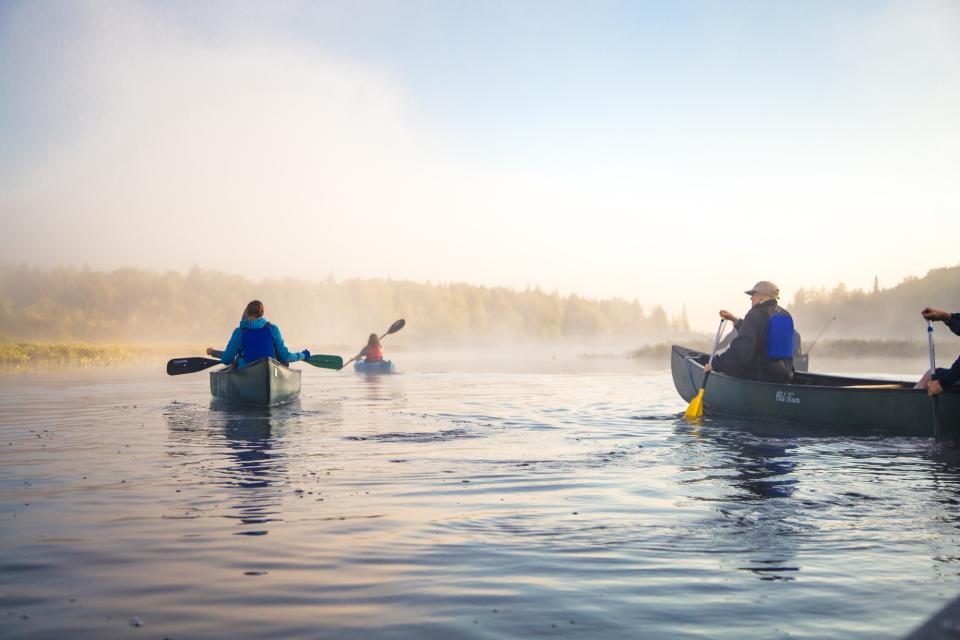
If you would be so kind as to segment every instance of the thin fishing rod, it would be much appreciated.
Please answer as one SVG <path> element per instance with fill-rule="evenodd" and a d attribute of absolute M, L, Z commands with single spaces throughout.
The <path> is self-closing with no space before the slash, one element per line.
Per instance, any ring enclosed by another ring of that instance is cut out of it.
<path fill-rule="evenodd" d="M 835 316 L 829 320 L 817 336 L 807 351 L 807 356 L 811 352 L 813 348 L 819 339 L 830 325 L 832 322 L 836 320 Z"/>

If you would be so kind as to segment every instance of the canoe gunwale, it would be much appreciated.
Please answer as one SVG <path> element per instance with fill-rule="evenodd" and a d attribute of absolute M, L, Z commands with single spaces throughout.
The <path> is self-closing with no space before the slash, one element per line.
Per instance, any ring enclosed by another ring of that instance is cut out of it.
<path fill-rule="evenodd" d="M 796 372 L 793 383 L 786 384 L 773 382 L 739 378 L 720 372 L 712 372 L 710 377 L 722 377 L 759 386 L 774 387 L 794 387 L 806 389 L 849 391 L 854 389 L 858 392 L 865 391 L 876 391 L 922 393 L 926 393 L 922 390 L 912 388 L 914 383 L 906 381 L 842 376 L 809 372 Z M 674 345 L 675 350 L 682 350 L 688 353 L 681 355 L 682 359 L 697 366 L 698 370 L 702 372 L 705 364 L 700 362 L 700 355 L 705 362 L 708 358 L 707 354 Z M 814 384 L 813 380 L 826 380 L 835 381 L 839 384 Z M 947 389 L 943 393 L 953 395 L 960 395 L 960 389 Z M 898 388 L 891 388 L 892 384 L 902 385 Z M 802 380 L 798 385 L 797 380 Z"/>

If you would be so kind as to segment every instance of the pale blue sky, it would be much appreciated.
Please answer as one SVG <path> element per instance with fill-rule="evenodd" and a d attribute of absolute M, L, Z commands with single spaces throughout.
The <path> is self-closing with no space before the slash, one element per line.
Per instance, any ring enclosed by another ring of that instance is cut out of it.
<path fill-rule="evenodd" d="M 897 283 L 903 276 L 954 263 L 960 190 L 960 5 L 952 0 L 862 2 L 147 2 L 0 2 L 0 253 L 0 261 L 184 269 L 194 264 L 252 275 L 361 276 L 543 287 L 593 296 L 637 297 L 676 312 L 686 303 L 697 326 L 710 327 L 716 307 L 745 305 L 738 292 L 760 278 L 779 280 L 787 301 L 799 285 Z M 236 256 L 267 220 L 271 238 L 255 261 Z"/>

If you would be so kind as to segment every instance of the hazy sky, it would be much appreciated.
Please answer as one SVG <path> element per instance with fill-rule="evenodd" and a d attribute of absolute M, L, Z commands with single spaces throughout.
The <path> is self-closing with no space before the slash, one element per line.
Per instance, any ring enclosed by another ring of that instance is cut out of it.
<path fill-rule="evenodd" d="M 955 265 L 960 213 L 960 3 L 955 0 L 864 1 L 474 2 L 41 2 L 0 1 L 0 261 L 97 267 L 218 268 L 249 276 L 384 277 L 540 288 L 663 303 L 672 315 L 685 303 L 696 327 L 711 329 L 716 308 L 744 309 L 748 301 L 740 291 L 760 278 L 778 280 L 787 302 L 798 286 L 871 286 L 875 274 L 886 287 L 936 266 Z"/>

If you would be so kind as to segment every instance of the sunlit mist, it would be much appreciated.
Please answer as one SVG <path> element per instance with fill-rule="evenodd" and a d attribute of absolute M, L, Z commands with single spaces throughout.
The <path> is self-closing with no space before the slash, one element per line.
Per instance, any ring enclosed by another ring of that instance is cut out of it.
<path fill-rule="evenodd" d="M 0 262 L 99 268 L 216 269 L 249 277 L 389 278 L 540 289 L 594 297 L 618 296 L 679 315 L 685 306 L 694 328 L 710 328 L 717 308 L 748 304 L 740 292 L 759 279 L 776 280 L 788 302 L 800 287 L 892 285 L 934 267 L 954 264 L 960 145 L 960 6 L 950 0 L 842 5 L 595 4 L 555 3 L 495 4 L 405 3 L 329 4 L 7 3 L 0 10 Z"/>

